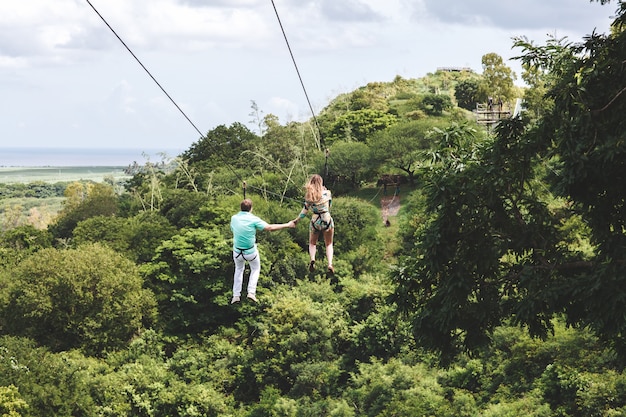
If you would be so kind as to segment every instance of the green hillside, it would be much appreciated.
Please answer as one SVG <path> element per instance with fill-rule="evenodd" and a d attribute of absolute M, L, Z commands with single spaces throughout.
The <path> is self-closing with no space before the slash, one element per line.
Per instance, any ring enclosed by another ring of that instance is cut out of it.
<path fill-rule="evenodd" d="M 254 131 L 241 123 L 217 126 L 175 158 L 139 166 L 126 181 L 37 182 L 0 184 L 0 416 L 287 416 L 291 417 L 492 416 L 620 416 L 626 414 L 625 332 L 626 326 L 624 209 L 626 144 L 624 137 L 626 34 L 622 29 L 626 9 L 621 3 L 614 30 L 607 36 L 593 35 L 580 44 L 554 39 L 541 46 L 516 38 L 527 89 L 513 88 L 513 75 L 494 53 L 483 57 L 483 73 L 443 68 L 421 78 L 374 82 L 337 97 L 309 121 L 282 124 L 275 115 L 258 116 Z M 253 213 L 273 225 L 294 220 L 304 205 L 304 185 L 311 174 L 320 174 L 332 195 L 331 211 L 334 222 L 334 274 L 327 272 L 324 245 L 318 241 L 316 267 L 309 270 L 309 223 L 306 219 L 294 228 L 256 233 L 261 269 L 256 303 L 246 297 L 231 305 L 234 266 L 231 221 L 245 195 L 253 201 Z M 475 110 L 501 100 L 507 112 L 517 97 L 525 98 L 525 111 L 518 117 L 499 116 L 492 124 L 479 123 Z M 37 203 L 56 202 L 56 208 L 44 210 Z"/>

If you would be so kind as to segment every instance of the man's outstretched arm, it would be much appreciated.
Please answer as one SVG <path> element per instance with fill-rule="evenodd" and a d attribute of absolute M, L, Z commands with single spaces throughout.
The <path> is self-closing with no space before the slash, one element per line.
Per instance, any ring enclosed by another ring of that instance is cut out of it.
<path fill-rule="evenodd" d="M 296 227 L 295 223 L 292 219 L 290 222 L 279 224 L 269 224 L 262 230 L 269 231 L 273 231 L 282 229 L 287 228 L 294 228 Z"/>

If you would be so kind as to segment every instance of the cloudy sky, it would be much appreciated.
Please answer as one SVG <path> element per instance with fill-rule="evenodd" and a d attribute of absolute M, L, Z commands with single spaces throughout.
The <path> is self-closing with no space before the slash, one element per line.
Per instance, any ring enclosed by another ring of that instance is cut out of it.
<path fill-rule="evenodd" d="M 542 45 L 550 34 L 576 42 L 594 30 L 606 34 L 617 2 L 606 6 L 582 0 L 119 0 L 0 0 L 0 147 L 76 147 L 105 148 L 186 149 L 203 134 L 217 126 L 240 122 L 255 130 L 250 117 L 252 100 L 264 114 L 273 113 L 283 123 L 312 117 L 306 98 L 279 23 L 279 17 L 314 111 L 319 112 L 335 96 L 371 82 L 389 82 L 397 76 L 416 79 L 443 66 L 463 66 L 481 72 L 481 56 L 492 51 L 500 55 L 519 74 L 519 63 L 507 59 L 522 52 L 512 49 L 512 37 L 522 35 Z M 101 19 L 99 13 L 192 122 L 188 121 Z"/>

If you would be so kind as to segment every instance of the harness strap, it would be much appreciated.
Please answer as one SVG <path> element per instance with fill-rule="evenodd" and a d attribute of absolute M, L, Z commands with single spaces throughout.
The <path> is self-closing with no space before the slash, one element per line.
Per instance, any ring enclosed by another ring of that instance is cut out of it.
<path fill-rule="evenodd" d="M 257 255 L 257 253 L 255 253 L 255 256 L 251 259 L 248 260 L 245 256 L 244 251 L 249 250 L 254 248 L 254 245 L 253 247 L 247 248 L 236 248 L 237 254 L 235 257 L 235 259 L 239 258 L 240 256 L 245 260 L 249 262 L 255 259 Z"/>
<path fill-rule="evenodd" d="M 328 230 L 330 228 L 331 222 L 327 222 L 325 221 L 321 218 L 321 214 L 323 214 L 327 212 L 323 212 L 321 213 L 313 213 L 317 215 L 317 220 L 311 220 L 312 228 L 319 232 L 320 232 Z M 315 225 L 319 224 L 323 226 L 323 228 L 322 229 L 318 229 Z"/>

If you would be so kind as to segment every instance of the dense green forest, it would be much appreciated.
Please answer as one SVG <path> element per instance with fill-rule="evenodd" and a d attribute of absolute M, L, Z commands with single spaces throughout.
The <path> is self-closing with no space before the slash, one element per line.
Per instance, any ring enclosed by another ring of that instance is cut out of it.
<path fill-rule="evenodd" d="M 497 54 L 484 54 L 482 74 L 464 69 L 440 69 L 421 78 L 374 82 L 337 97 L 309 121 L 283 124 L 252 102 L 250 128 L 240 122 L 215 127 L 180 155 L 157 163 L 145 162 L 125 183 L 0 184 L 0 416 L 239 416 L 254 417 L 529 416 L 626 416 L 626 30 L 626 5 L 619 1 L 611 34 L 592 33 L 581 41 L 551 38 L 541 45 L 524 38 L 513 39 L 526 88 L 515 87 L 516 76 Z M 308 271 L 307 226 L 257 235 L 262 264 L 258 301 L 231 305 L 233 264 L 229 223 L 244 194 L 254 201 L 254 213 L 273 224 L 292 220 L 301 208 L 304 182 L 311 173 L 320 173 L 333 193 L 336 275 Z M 492 97 L 511 112 L 518 98 L 524 98 L 524 111 L 490 125 L 478 124 L 476 111 Z M 62 205 L 47 217 L 10 202 L 26 197 L 43 200 L 62 197 Z"/>

